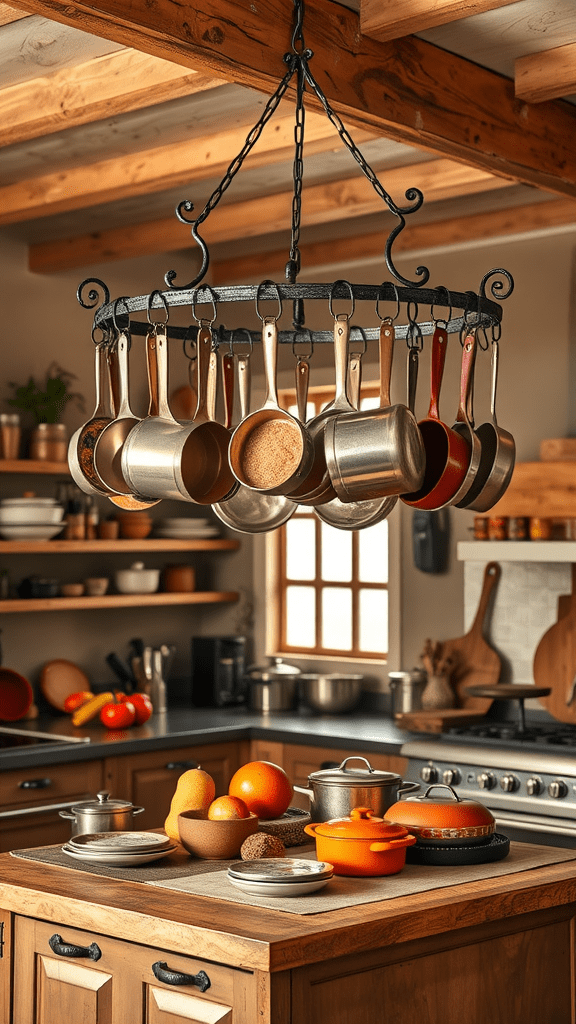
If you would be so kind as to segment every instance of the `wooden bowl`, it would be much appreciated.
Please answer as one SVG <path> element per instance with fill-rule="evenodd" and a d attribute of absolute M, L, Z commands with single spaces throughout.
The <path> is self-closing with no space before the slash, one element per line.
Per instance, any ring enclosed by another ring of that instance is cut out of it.
<path fill-rule="evenodd" d="M 213 820 L 195 817 L 196 811 L 182 812 L 178 817 L 178 827 L 181 843 L 190 854 L 202 859 L 230 859 L 238 857 L 243 841 L 258 830 L 259 821 L 257 816 L 251 812 L 249 818 L 237 819 Z"/>

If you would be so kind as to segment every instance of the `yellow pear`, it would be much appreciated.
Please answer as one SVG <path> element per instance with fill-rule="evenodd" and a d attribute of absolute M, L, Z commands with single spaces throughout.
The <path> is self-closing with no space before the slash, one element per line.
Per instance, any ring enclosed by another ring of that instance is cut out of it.
<path fill-rule="evenodd" d="M 185 772 L 179 777 L 176 789 L 173 795 L 169 812 L 164 824 L 165 833 L 174 841 L 179 841 L 178 822 L 178 815 L 185 811 L 192 811 L 197 812 L 199 817 L 206 817 L 208 809 L 215 797 L 215 783 L 211 776 L 200 768 L 195 768 Z"/>

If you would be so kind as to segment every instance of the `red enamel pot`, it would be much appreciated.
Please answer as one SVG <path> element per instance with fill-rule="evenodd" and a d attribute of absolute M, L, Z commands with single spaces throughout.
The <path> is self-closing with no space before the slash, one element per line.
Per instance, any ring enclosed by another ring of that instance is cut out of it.
<path fill-rule="evenodd" d="M 407 828 L 376 816 L 370 808 L 355 807 L 348 817 L 304 826 L 305 832 L 315 838 L 317 858 L 332 864 L 336 875 L 373 877 L 395 874 L 401 871 L 405 864 L 407 847 L 416 843 L 416 837 L 408 832 Z"/>
<path fill-rule="evenodd" d="M 430 404 L 427 417 L 418 423 L 424 446 L 426 463 L 423 483 L 418 491 L 401 495 L 401 501 L 412 507 L 427 510 L 435 510 L 446 504 L 457 494 L 467 474 L 471 453 L 470 444 L 466 438 L 440 420 L 438 404 L 445 362 L 447 345 L 447 331 L 437 325 L 433 336 L 431 360 L 431 385 Z"/>

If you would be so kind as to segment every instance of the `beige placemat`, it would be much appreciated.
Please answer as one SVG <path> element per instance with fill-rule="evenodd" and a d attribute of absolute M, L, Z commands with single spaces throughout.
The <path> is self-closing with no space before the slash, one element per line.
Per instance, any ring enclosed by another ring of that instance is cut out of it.
<path fill-rule="evenodd" d="M 12 856 L 79 872 L 119 879 L 142 882 L 152 882 L 157 880 L 172 879 L 184 876 L 189 877 L 193 872 L 197 873 L 219 871 L 228 866 L 232 861 L 215 861 L 193 860 L 185 850 L 181 848 L 163 859 L 146 864 L 128 867 L 116 867 L 83 862 L 73 859 L 62 852 L 62 845 L 60 845 L 11 851 Z"/>
<path fill-rule="evenodd" d="M 371 878 L 333 877 L 325 888 L 307 896 L 289 897 L 261 897 L 245 894 L 231 885 L 224 870 L 218 870 L 211 873 L 149 882 L 160 887 L 190 894 L 302 915 L 321 913 L 372 902 L 410 895 L 425 891 L 508 874 L 560 862 L 576 859 L 576 851 L 512 842 L 510 852 L 504 860 L 488 864 L 463 866 L 435 866 L 408 864 L 398 875 Z"/>

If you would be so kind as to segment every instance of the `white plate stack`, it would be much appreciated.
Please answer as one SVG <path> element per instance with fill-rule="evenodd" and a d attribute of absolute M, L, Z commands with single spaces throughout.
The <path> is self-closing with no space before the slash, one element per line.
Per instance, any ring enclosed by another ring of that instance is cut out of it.
<path fill-rule="evenodd" d="M 191 516 L 187 517 L 175 517 L 159 519 L 156 526 L 156 536 L 171 539 L 212 539 L 221 535 L 219 529 L 209 518 L 198 518 Z"/>
<path fill-rule="evenodd" d="M 169 837 L 162 834 L 143 832 L 124 831 L 81 834 L 73 837 L 62 847 L 62 851 L 71 858 L 88 863 L 115 866 L 132 866 L 148 863 L 166 856 L 178 847 Z"/>
<path fill-rule="evenodd" d="M 54 498 L 22 497 L 2 499 L 0 503 L 0 536 L 9 540 L 48 540 L 60 533 L 65 525 L 63 521 L 64 507 L 58 504 Z"/>
<path fill-rule="evenodd" d="M 227 876 L 230 883 L 237 888 L 251 895 L 261 896 L 290 897 L 307 895 L 324 887 L 333 876 L 333 865 L 327 862 L 296 858 L 267 858 L 235 862 L 228 869 Z"/>

